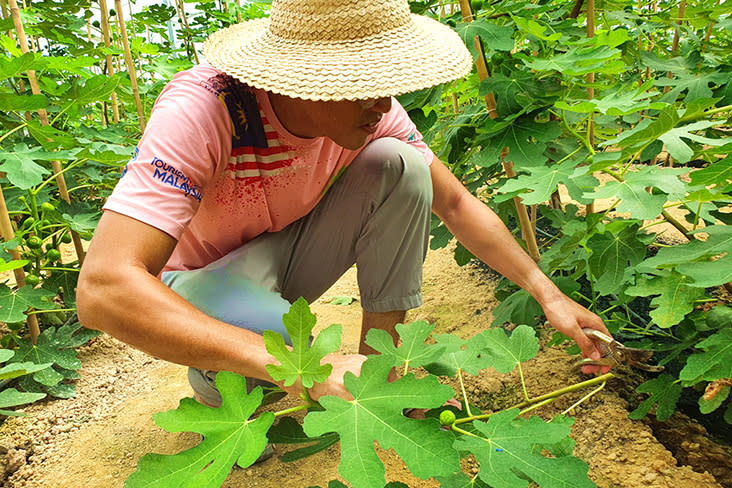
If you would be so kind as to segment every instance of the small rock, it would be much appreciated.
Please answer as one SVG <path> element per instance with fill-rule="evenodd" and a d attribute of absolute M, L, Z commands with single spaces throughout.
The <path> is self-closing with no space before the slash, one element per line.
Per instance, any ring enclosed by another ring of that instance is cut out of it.
<path fill-rule="evenodd" d="M 27 452 L 22 449 L 12 449 L 7 452 L 5 457 L 6 467 L 6 472 L 13 473 L 22 467 L 26 465 L 27 461 Z"/>
<path fill-rule="evenodd" d="M 648 473 L 643 477 L 643 481 L 648 484 L 649 484 L 656 480 L 656 479 L 658 475 L 655 473 Z"/>

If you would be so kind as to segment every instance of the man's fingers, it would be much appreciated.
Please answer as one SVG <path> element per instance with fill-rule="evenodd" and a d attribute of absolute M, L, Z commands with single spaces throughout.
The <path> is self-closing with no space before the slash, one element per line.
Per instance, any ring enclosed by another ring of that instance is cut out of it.
<path fill-rule="evenodd" d="M 600 350 L 594 341 L 587 337 L 580 328 L 578 336 L 574 338 L 576 342 L 580 348 L 583 356 L 589 358 L 593 360 L 597 360 L 601 359 L 602 355 Z"/>

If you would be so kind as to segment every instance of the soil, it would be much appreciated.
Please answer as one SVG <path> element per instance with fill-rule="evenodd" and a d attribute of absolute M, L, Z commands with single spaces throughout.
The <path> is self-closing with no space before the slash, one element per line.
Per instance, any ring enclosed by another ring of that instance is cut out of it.
<path fill-rule="evenodd" d="M 148 452 L 174 453 L 196 445 L 198 434 L 164 432 L 153 423 L 152 413 L 176 408 L 179 400 L 192 395 L 186 379 L 186 368 L 150 357 L 107 336 L 101 336 L 79 350 L 83 366 L 75 399 L 46 401 L 25 407 L 26 417 L 8 418 L 0 428 L 0 474 L 6 488 L 121 488 L 127 476 L 133 472 L 140 457 Z M 577 443 L 573 453 L 589 463 L 589 476 L 599 487 L 704 488 L 732 487 L 732 449 L 712 442 L 703 427 L 677 413 L 669 422 L 659 423 L 651 417 L 638 422 L 628 419 L 628 412 L 638 401 L 633 389 L 642 379 L 633 371 L 620 368 L 605 389 L 569 412 L 576 418 L 571 432 Z M 408 320 L 424 319 L 436 324 L 436 333 L 452 332 L 466 338 L 490 326 L 492 320 L 494 276 L 474 266 L 457 267 L 449 250 L 429 251 L 425 269 L 422 307 L 409 313 Z M 234 469 L 223 486 L 267 488 L 324 486 L 337 477 L 339 450 L 337 445 L 317 455 L 291 463 L 283 463 L 277 458 L 289 448 L 279 445 L 275 457 L 248 469 Z M 559 348 L 542 346 L 538 356 L 523 367 L 530 396 L 536 396 L 586 379 L 572 368 L 574 358 Z M 337 322 L 344 325 L 343 352 L 356 351 L 361 317 L 358 302 L 346 306 L 327 303 L 335 296 L 359 296 L 353 268 L 312 307 L 318 318 L 318 328 Z M 466 386 L 472 401 L 484 408 L 494 409 L 517 402 L 521 395 L 517 374 L 502 375 L 488 369 L 478 377 L 469 377 Z M 390 481 L 401 481 L 411 487 L 438 487 L 438 482 L 415 479 L 392 452 L 380 451 Z M 586 393 L 579 391 L 534 412 L 548 419 L 569 407 Z M 477 473 L 478 466 L 468 457 L 462 465 L 467 473 Z M 287 405 L 287 398 L 275 406 L 279 409 Z"/>

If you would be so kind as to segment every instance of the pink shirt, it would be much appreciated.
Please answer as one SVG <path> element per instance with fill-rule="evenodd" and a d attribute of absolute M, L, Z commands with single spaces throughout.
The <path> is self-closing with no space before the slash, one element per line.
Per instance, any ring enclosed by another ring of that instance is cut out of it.
<path fill-rule="evenodd" d="M 310 212 L 342 171 L 359 152 L 342 148 L 327 138 L 302 139 L 288 132 L 276 118 L 266 92 L 249 88 L 207 65 L 201 65 L 177 74 L 165 88 L 156 102 L 146 129 L 122 177 L 104 207 L 148 224 L 169 234 L 179 241 L 164 270 L 199 269 L 265 232 L 276 232 Z M 369 138 L 394 137 L 414 145 L 423 153 L 427 164 L 432 161 L 432 153 L 400 104 L 392 99 L 392 107 Z"/>

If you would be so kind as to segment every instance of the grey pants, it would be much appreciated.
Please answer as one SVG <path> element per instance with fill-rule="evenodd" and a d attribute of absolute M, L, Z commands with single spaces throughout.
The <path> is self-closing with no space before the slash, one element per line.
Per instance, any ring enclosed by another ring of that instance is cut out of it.
<path fill-rule="evenodd" d="M 357 263 L 357 277 L 362 307 L 369 312 L 385 312 L 415 308 L 421 304 L 422 267 L 427 248 L 432 200 L 432 188 L 429 170 L 420 152 L 397 139 L 386 138 L 373 141 L 362 151 L 309 214 L 279 232 L 264 234 L 199 270 L 165 272 L 162 277 L 164 283 L 204 313 L 219 320 L 260 333 L 271 330 L 281 333 L 289 344 L 289 337 L 282 323 L 282 315 L 288 311 L 291 303 L 302 296 L 310 303 L 318 298 L 353 264 Z M 214 384 L 215 373 L 189 368 L 189 379 L 194 390 L 207 404 L 218 405 L 222 400 Z"/>

